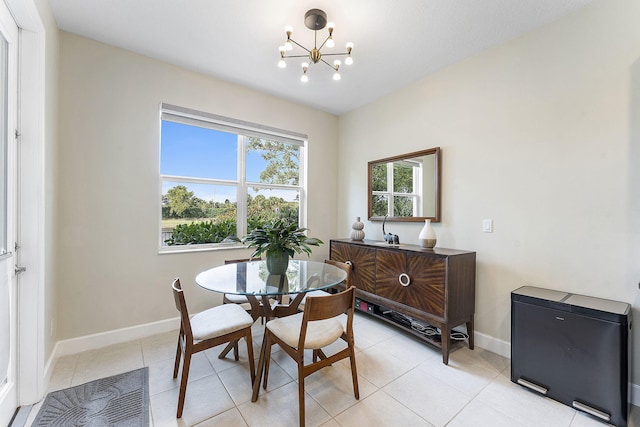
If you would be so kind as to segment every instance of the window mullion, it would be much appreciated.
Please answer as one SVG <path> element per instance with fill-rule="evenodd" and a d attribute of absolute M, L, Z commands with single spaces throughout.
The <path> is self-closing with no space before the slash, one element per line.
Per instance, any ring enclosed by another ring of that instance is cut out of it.
<path fill-rule="evenodd" d="M 237 171 L 238 169 L 237 206 L 237 233 L 238 237 L 246 236 L 247 224 L 247 195 L 246 172 L 246 140 L 245 142 L 246 137 L 242 135 L 238 135 L 238 154 L 237 158 L 238 164 Z"/>
<path fill-rule="evenodd" d="M 307 213 L 306 209 L 307 203 L 306 184 L 307 174 L 306 176 L 308 158 L 306 153 L 307 147 L 307 142 L 306 140 L 300 148 L 299 159 L 299 176 L 298 181 L 299 199 L 300 197 L 299 206 L 299 226 L 307 228 Z"/>
<path fill-rule="evenodd" d="M 389 162 L 387 165 L 387 190 L 389 194 L 388 203 L 388 216 L 394 216 L 394 187 L 393 166 L 393 162 Z"/>

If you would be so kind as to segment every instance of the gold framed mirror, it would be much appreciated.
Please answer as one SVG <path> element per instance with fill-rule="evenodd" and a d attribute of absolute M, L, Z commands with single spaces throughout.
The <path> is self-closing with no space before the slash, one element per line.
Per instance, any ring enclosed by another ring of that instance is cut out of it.
<path fill-rule="evenodd" d="M 387 216 L 387 221 L 394 221 L 417 222 L 429 219 L 433 222 L 440 222 L 441 198 L 441 156 L 439 147 L 429 149 L 368 162 L 368 219 L 372 221 L 383 221 Z"/>

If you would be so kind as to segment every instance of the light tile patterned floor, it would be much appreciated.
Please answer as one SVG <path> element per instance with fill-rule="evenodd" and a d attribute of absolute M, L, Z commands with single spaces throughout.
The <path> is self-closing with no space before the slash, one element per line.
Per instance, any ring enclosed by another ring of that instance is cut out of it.
<path fill-rule="evenodd" d="M 464 346 L 457 346 L 451 354 L 449 366 L 442 364 L 439 350 L 401 332 L 396 328 L 358 312 L 354 324 L 357 352 L 356 356 L 361 400 L 354 399 L 348 361 L 342 361 L 316 373 L 306 379 L 306 425 L 311 426 L 502 426 L 508 427 L 527 426 L 600 427 L 604 424 L 555 401 L 538 396 L 510 382 L 510 360 L 479 348 L 472 351 Z M 274 347 L 267 391 L 262 390 L 258 402 L 252 403 L 246 349 L 241 341 L 240 362 L 218 358 L 219 347 L 196 355 L 192 361 L 183 418 L 175 418 L 179 381 L 172 378 L 177 336 L 177 331 L 60 358 L 54 370 L 49 391 L 65 388 L 103 377 L 147 366 L 150 371 L 151 418 L 154 426 L 298 426 L 296 367 L 288 356 Z M 254 325 L 254 351 L 257 358 L 264 328 L 259 322 Z M 632 407 L 630 426 L 640 426 L 640 408 Z M 33 407 L 25 424 L 30 425 L 39 408 L 40 404 Z"/>

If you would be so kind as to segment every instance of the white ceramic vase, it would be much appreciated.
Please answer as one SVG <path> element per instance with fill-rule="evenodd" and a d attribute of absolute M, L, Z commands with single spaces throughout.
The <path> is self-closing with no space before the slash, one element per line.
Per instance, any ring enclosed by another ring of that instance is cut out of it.
<path fill-rule="evenodd" d="M 419 235 L 419 239 L 421 243 L 422 247 L 431 248 L 435 247 L 437 241 L 437 237 L 432 227 L 429 219 L 425 219 L 425 224 L 421 231 Z"/>
<path fill-rule="evenodd" d="M 352 241 L 361 241 L 364 239 L 365 235 L 364 230 L 363 232 L 364 224 L 360 221 L 360 217 L 357 217 L 355 222 L 352 225 L 352 229 L 350 237 Z"/>

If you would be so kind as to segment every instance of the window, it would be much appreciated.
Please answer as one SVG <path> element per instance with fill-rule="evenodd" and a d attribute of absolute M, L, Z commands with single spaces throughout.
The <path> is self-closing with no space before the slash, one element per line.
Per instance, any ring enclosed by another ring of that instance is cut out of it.
<path fill-rule="evenodd" d="M 421 187 L 423 171 L 421 162 L 408 159 L 400 161 L 376 164 L 372 170 L 372 216 L 392 216 L 413 217 L 422 215 L 421 210 Z"/>
<path fill-rule="evenodd" d="M 188 245 L 220 246 L 238 244 L 231 237 L 242 237 L 251 230 L 277 218 L 285 217 L 301 226 L 304 215 L 305 188 L 303 171 L 306 136 L 214 115 L 163 104 L 161 117 L 160 166 L 161 192 L 161 222 L 160 245 L 166 249 L 174 249 Z"/>

